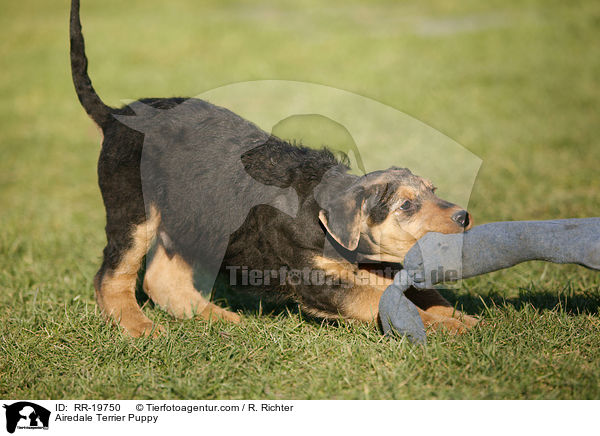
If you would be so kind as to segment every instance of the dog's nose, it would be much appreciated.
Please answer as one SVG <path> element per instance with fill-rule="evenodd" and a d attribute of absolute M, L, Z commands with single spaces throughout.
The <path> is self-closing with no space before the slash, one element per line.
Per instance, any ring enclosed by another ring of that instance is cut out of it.
<path fill-rule="evenodd" d="M 462 211 L 457 212 L 452 216 L 452 220 L 457 223 L 460 227 L 465 228 L 469 227 L 471 220 L 470 214 L 465 210 L 460 210 Z"/>

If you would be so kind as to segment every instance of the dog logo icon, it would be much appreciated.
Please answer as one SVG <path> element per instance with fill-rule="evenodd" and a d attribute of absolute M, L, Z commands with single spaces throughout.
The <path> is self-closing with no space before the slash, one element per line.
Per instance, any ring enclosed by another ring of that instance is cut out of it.
<path fill-rule="evenodd" d="M 9 433 L 14 433 L 16 429 L 48 429 L 50 416 L 51 412 L 43 407 L 31 402 L 21 401 L 23 402 L 17 402 L 10 405 L 2 405 L 6 410 L 6 428 Z"/>

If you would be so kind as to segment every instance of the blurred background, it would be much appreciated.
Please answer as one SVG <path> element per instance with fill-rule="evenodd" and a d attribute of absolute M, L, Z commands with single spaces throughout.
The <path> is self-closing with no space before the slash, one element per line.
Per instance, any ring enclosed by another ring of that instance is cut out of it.
<path fill-rule="evenodd" d="M 195 96 L 213 88 L 240 81 L 271 79 L 312 82 L 349 91 L 394 107 L 450 137 L 484 161 L 469 205 L 478 221 L 598 215 L 598 189 L 600 81 L 600 5 L 596 2 L 522 1 L 334 2 L 295 2 L 175 1 L 82 1 L 82 17 L 92 80 L 101 97 L 110 105 L 145 96 Z M 76 225 L 101 222 L 102 210 L 94 176 L 100 136 L 79 105 L 71 84 L 68 53 L 68 1 L 2 1 L 0 94 L 3 103 L 0 112 L 0 196 L 4 232 L 19 228 L 18 235 L 68 222 Z M 95 225 L 86 225 L 82 231 L 99 228 Z"/>
<path fill-rule="evenodd" d="M 600 216 L 600 1 L 460 1 L 264 1 L 259 3 L 236 1 L 82 0 L 81 15 L 90 63 L 89 73 L 99 94 L 110 106 L 141 97 L 192 96 L 235 82 L 270 79 L 310 82 L 349 91 L 392 107 L 432 127 L 483 160 L 468 206 L 477 224 L 492 221 Z M 69 3 L 65 0 L 0 1 L 0 287 L 6 321 L 12 309 L 34 298 L 40 290 L 47 305 L 73 298 L 93 302 L 93 279 L 104 243 L 104 212 L 96 179 L 96 164 L 102 137 L 77 101 L 70 77 L 68 23 Z M 546 273 L 545 266 L 535 264 L 492 275 L 493 287 L 485 277 L 471 282 L 471 288 L 482 294 L 492 291 L 515 295 L 533 280 L 542 280 L 540 287 L 552 291 L 569 277 L 579 284 L 575 292 L 598 291 L 597 276 L 573 267 L 561 267 Z M 4 327 L 15 335 L 18 323 Z"/>

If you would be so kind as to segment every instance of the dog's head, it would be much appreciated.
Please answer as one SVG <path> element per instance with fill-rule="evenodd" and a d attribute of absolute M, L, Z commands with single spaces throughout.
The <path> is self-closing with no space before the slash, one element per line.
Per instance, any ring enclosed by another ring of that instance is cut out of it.
<path fill-rule="evenodd" d="M 472 219 L 470 214 L 462 208 L 439 198 L 435 194 L 436 189 L 430 181 L 415 175 L 408 169 L 393 167 L 387 170 L 373 172 L 354 180 L 348 185 L 348 178 L 334 178 L 332 183 L 316 197 L 321 208 L 319 218 L 324 227 L 334 240 L 348 250 L 357 252 L 361 258 L 389 262 L 402 262 L 406 254 L 417 240 L 429 232 L 452 233 L 464 232 L 472 227 Z"/>

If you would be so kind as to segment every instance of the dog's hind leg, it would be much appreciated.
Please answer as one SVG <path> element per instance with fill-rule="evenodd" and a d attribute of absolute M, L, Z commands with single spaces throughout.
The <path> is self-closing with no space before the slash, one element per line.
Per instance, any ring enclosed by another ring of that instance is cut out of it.
<path fill-rule="evenodd" d="M 193 274 L 193 268 L 178 255 L 168 256 L 163 246 L 158 244 L 156 251 L 147 268 L 143 285 L 145 291 L 154 303 L 175 317 L 180 319 L 198 317 L 204 319 L 222 319 L 236 323 L 240 322 L 240 316 L 224 309 L 206 300 L 194 287 Z"/>
<path fill-rule="evenodd" d="M 110 217 L 107 223 L 108 244 L 104 251 L 104 262 L 95 279 L 96 299 L 103 314 L 123 327 L 127 333 L 134 337 L 147 336 L 159 330 L 153 327 L 153 322 L 144 315 L 135 298 L 135 291 L 137 276 L 142 262 L 156 233 L 160 221 L 160 217 L 156 210 L 152 209 L 150 216 L 143 222 L 135 226 L 129 232 L 128 238 L 120 238 L 108 231 L 111 224 Z"/>

